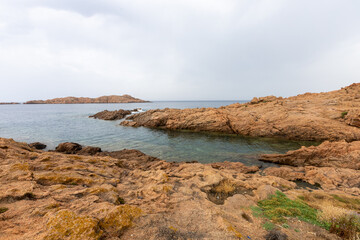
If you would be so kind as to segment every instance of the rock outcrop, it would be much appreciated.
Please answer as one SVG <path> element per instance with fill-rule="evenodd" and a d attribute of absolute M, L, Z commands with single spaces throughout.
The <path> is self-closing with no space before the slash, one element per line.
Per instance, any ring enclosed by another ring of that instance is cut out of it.
<path fill-rule="evenodd" d="M 329 140 L 333 141 L 338 140 L 345 140 L 349 141 L 360 140 L 360 116 L 358 112 L 360 108 L 360 84 L 356 83 L 336 91 L 321 93 L 309 93 L 287 98 L 277 98 L 273 96 L 262 98 L 255 98 L 250 103 L 236 104 L 218 108 L 174 109 L 151 110 L 146 112 L 133 115 L 127 118 L 128 119 L 120 124 L 126 126 L 140 126 L 170 129 L 179 129 L 197 131 L 206 131 L 227 133 L 250 136 L 263 137 L 281 137 L 289 139 L 302 140 Z"/>
<path fill-rule="evenodd" d="M 332 142 L 326 141 L 318 146 L 314 146 L 306 147 L 304 146 L 300 149 L 294 151 L 290 151 L 285 154 L 264 154 L 259 156 L 259 160 L 269 162 L 292 166 L 300 167 L 309 166 L 324 167 L 347 168 L 358 170 L 360 170 L 360 141 L 349 142 L 343 141 Z"/>
<path fill-rule="evenodd" d="M 132 110 L 128 110 L 118 109 L 120 110 L 110 111 L 106 110 L 102 111 L 88 117 L 92 118 L 106 120 L 119 120 L 125 118 L 128 114 L 129 116 L 132 112 L 136 112 L 138 110 L 136 109 Z"/>
<path fill-rule="evenodd" d="M 109 96 L 102 96 L 97 98 L 79 97 L 71 97 L 57 98 L 46 100 L 33 100 L 25 102 L 24 104 L 77 104 L 98 103 L 138 103 L 149 102 L 136 98 L 135 98 L 129 95 L 124 95 L 120 96 L 116 95 L 113 95 Z"/>
<path fill-rule="evenodd" d="M 254 217 L 250 207 L 255 205 L 259 199 L 264 199 L 277 191 L 282 191 L 292 198 L 306 193 L 309 198 L 316 192 L 333 199 L 332 195 L 339 189 L 327 190 L 315 190 L 311 192 L 305 189 L 296 189 L 297 185 L 293 182 L 277 176 L 277 173 L 260 174 L 257 167 L 247 167 L 240 163 L 203 164 L 197 163 L 170 163 L 144 154 L 136 150 L 125 150 L 113 152 L 92 152 L 87 155 L 79 155 L 86 147 L 70 144 L 63 145 L 64 152 L 77 152 L 77 155 L 42 151 L 31 148 L 25 143 L 19 143 L 9 139 L 0 138 L 0 238 L 21 240 L 60 239 L 86 239 L 90 240 L 109 239 L 154 239 L 158 240 L 175 239 L 263 239 L 268 233 L 263 227 L 266 219 Z M 290 239 L 341 239 L 319 227 L 296 220 L 288 222 L 289 227 L 281 230 Z M 325 174 L 328 170 L 314 173 L 311 169 L 305 174 L 310 178 L 312 174 L 317 179 L 321 179 L 320 173 Z M 346 195 L 346 199 L 354 199 L 360 196 L 359 192 L 353 191 L 354 196 Z"/>
<path fill-rule="evenodd" d="M 35 143 L 30 143 L 29 146 L 36 149 L 41 150 L 46 148 L 48 146 L 44 144 L 39 142 L 33 142 Z"/>

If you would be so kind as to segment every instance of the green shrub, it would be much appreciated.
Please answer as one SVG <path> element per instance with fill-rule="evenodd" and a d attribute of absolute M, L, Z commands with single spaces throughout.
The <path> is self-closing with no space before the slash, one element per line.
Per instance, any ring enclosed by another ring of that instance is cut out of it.
<path fill-rule="evenodd" d="M 4 212 L 8 211 L 8 208 L 4 207 L 0 207 L 0 214 L 2 213 L 6 213 Z"/>
<path fill-rule="evenodd" d="M 350 214 L 352 215 L 344 215 L 340 217 L 331 219 L 330 222 L 331 225 L 329 231 L 332 233 L 334 233 L 343 239 L 355 239 L 358 233 L 359 235 L 360 233 L 360 217 L 354 214 Z"/>
<path fill-rule="evenodd" d="M 341 113 L 341 118 L 345 118 L 345 117 L 348 113 L 349 112 L 345 111 Z"/>

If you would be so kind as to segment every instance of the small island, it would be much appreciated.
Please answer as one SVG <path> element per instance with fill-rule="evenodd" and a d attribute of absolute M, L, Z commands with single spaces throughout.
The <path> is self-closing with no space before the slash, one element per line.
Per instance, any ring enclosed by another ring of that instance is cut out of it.
<path fill-rule="evenodd" d="M 45 100 L 33 100 L 25 102 L 24 104 L 80 104 L 101 103 L 139 103 L 150 102 L 148 101 L 147 101 L 132 97 L 132 96 L 126 94 L 124 95 L 118 95 L 102 96 L 97 98 L 81 97 L 71 97 L 57 98 Z"/>
<path fill-rule="evenodd" d="M 21 103 L 15 102 L 0 102 L 0 105 L 8 105 L 19 104 Z"/>

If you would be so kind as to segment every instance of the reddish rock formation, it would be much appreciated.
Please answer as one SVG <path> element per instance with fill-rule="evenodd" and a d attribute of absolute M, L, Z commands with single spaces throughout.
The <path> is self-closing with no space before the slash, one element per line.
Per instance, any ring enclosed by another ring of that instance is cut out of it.
<path fill-rule="evenodd" d="M 79 97 L 73 97 L 57 98 L 46 100 L 33 100 L 25 102 L 24 104 L 77 104 L 98 103 L 138 103 L 149 102 L 136 98 L 135 98 L 129 95 L 124 95 L 120 96 L 114 95 L 110 95 L 112 96 L 102 96 L 97 98 Z"/>
<path fill-rule="evenodd" d="M 356 141 L 349 143 L 345 141 L 331 142 L 326 141 L 318 146 L 303 147 L 300 149 L 294 151 L 290 151 L 285 154 L 266 154 L 260 155 L 259 160 L 269 162 L 299 167 L 302 166 L 332 167 L 348 168 L 360 170 L 360 141 Z"/>
<path fill-rule="evenodd" d="M 273 96 L 257 99 L 253 99 L 250 103 L 238 104 L 234 104 L 224 107 L 217 108 L 185 109 L 181 110 L 177 109 L 171 109 L 153 110 L 133 115 L 127 118 L 128 119 L 120 124 L 126 126 L 141 126 L 172 129 L 180 129 L 198 131 L 207 131 L 229 133 L 251 136 L 264 137 L 281 137 L 289 139 L 306 140 L 340 140 L 344 139 L 348 141 L 360 140 L 360 129 L 358 128 L 360 120 L 358 112 L 360 108 L 360 84 L 353 84 L 340 90 L 323 93 L 309 93 L 287 98 L 277 98 Z"/>
<path fill-rule="evenodd" d="M 111 111 L 105 110 L 97 113 L 91 116 L 88 117 L 92 118 L 106 120 L 118 120 L 123 119 L 125 116 L 130 115 L 134 110 L 134 112 L 138 110 L 135 110 L 137 109 L 131 110 L 133 111 L 127 110 L 119 109 L 120 110 Z"/>
<path fill-rule="evenodd" d="M 302 189 L 296 189 L 296 183 L 274 176 L 263 176 L 259 172 L 249 173 L 255 170 L 240 164 L 220 163 L 216 164 L 184 163 L 169 163 L 146 155 L 136 150 L 125 150 L 109 153 L 98 152 L 91 156 L 46 152 L 31 148 L 25 143 L 19 143 L 9 139 L 0 138 L 0 239 L 18 240 L 63 239 L 85 239 L 89 240 L 110 239 L 151 239 L 157 240 L 176 239 L 237 239 L 241 236 L 252 239 L 262 239 L 267 233 L 263 226 L 265 220 L 253 216 L 249 207 L 254 206 L 259 199 L 264 199 L 278 189 L 291 196 L 297 196 L 306 193 L 311 197 L 312 192 Z M 310 224 L 296 220 L 289 222 L 290 228 L 283 228 L 282 232 L 292 239 L 340 239 L 325 230 Z M 328 168 L 323 171 L 309 168 L 306 173 L 307 178 L 313 177 L 316 181 L 325 181 L 321 174 L 326 174 Z M 345 180 L 345 174 L 338 179 L 344 179 L 342 187 L 354 186 L 358 180 Z M 321 190 L 322 194 L 332 199 L 332 194 L 338 190 L 334 181 L 334 190 Z M 352 194 L 359 198 L 359 192 L 353 191 Z M 292 229 L 300 229 L 298 233 Z M 352 195 L 345 196 L 354 199 Z"/>

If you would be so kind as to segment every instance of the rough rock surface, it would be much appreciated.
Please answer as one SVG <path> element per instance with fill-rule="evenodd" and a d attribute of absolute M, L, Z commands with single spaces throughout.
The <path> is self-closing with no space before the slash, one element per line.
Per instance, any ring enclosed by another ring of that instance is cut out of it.
<path fill-rule="evenodd" d="M 35 143 L 30 143 L 29 146 L 36 149 L 41 150 L 46 148 L 48 146 L 44 144 L 39 142 L 33 142 Z"/>
<path fill-rule="evenodd" d="M 129 115 L 133 112 L 129 110 L 118 109 L 120 110 L 111 111 L 105 110 L 97 113 L 91 116 L 88 117 L 92 118 L 106 120 L 118 120 L 122 119 L 128 115 Z M 137 110 L 132 110 L 135 111 Z"/>
<path fill-rule="evenodd" d="M 71 142 L 66 142 L 58 145 L 55 149 L 56 152 L 59 152 L 69 154 L 74 154 L 82 150 L 82 146 L 80 144 Z"/>
<path fill-rule="evenodd" d="M 116 95 L 112 95 L 110 96 L 102 96 L 97 98 L 79 97 L 71 97 L 57 98 L 45 100 L 33 100 L 25 102 L 24 104 L 77 104 L 96 103 L 137 103 L 148 102 L 137 98 L 135 98 L 129 95 L 124 95 L 120 96 Z"/>
<path fill-rule="evenodd" d="M 288 139 L 305 140 L 340 140 L 344 139 L 348 141 L 360 140 L 360 129 L 358 128 L 360 121 L 360 116 L 358 112 L 360 108 L 360 83 L 356 83 L 336 91 L 321 93 L 307 93 L 292 97 L 286 98 L 277 98 L 273 96 L 257 99 L 253 99 L 250 103 L 236 104 L 218 108 L 176 109 L 151 110 L 146 112 L 133 115 L 127 118 L 128 119 L 120 124 L 126 126 L 141 126 L 172 129 L 178 129 L 198 131 L 207 131 L 228 133 L 251 136 L 266 137 L 283 137 Z"/>
<path fill-rule="evenodd" d="M 345 141 L 341 141 L 333 142 L 326 141 L 318 146 L 303 147 L 300 149 L 294 151 L 290 151 L 285 154 L 266 154 L 260 155 L 259 160 L 263 161 L 270 162 L 287 165 L 300 167 L 305 166 L 328 167 L 333 167 L 348 168 L 353 169 L 360 170 L 360 141 L 355 141 L 349 143 Z"/>
<path fill-rule="evenodd" d="M 19 143 L 12 140 L 0 138 L 0 208 L 4 210 L 0 214 L 0 239 L 9 240 L 71 239 L 88 240 L 111 239 L 154 239 L 158 240 L 177 239 L 245 239 L 263 239 L 267 232 L 263 227 L 264 219 L 253 217 L 250 208 L 260 197 L 270 193 L 276 188 L 287 194 L 302 194 L 305 190 L 297 190 L 295 183 L 276 176 L 264 176 L 250 167 L 236 163 L 232 169 L 231 163 L 219 164 L 220 169 L 212 164 L 188 163 L 169 163 L 146 155 L 136 150 L 125 150 L 109 153 L 99 152 L 91 156 L 46 152 L 31 148 L 25 143 Z M 281 229 L 290 239 L 339 239 L 339 238 L 316 226 L 296 220 L 290 223 L 290 228 Z M 300 232 L 293 231 L 296 227 Z"/>
<path fill-rule="evenodd" d="M 0 102 L 0 105 L 4 105 L 15 104 L 21 104 L 17 102 Z"/>

